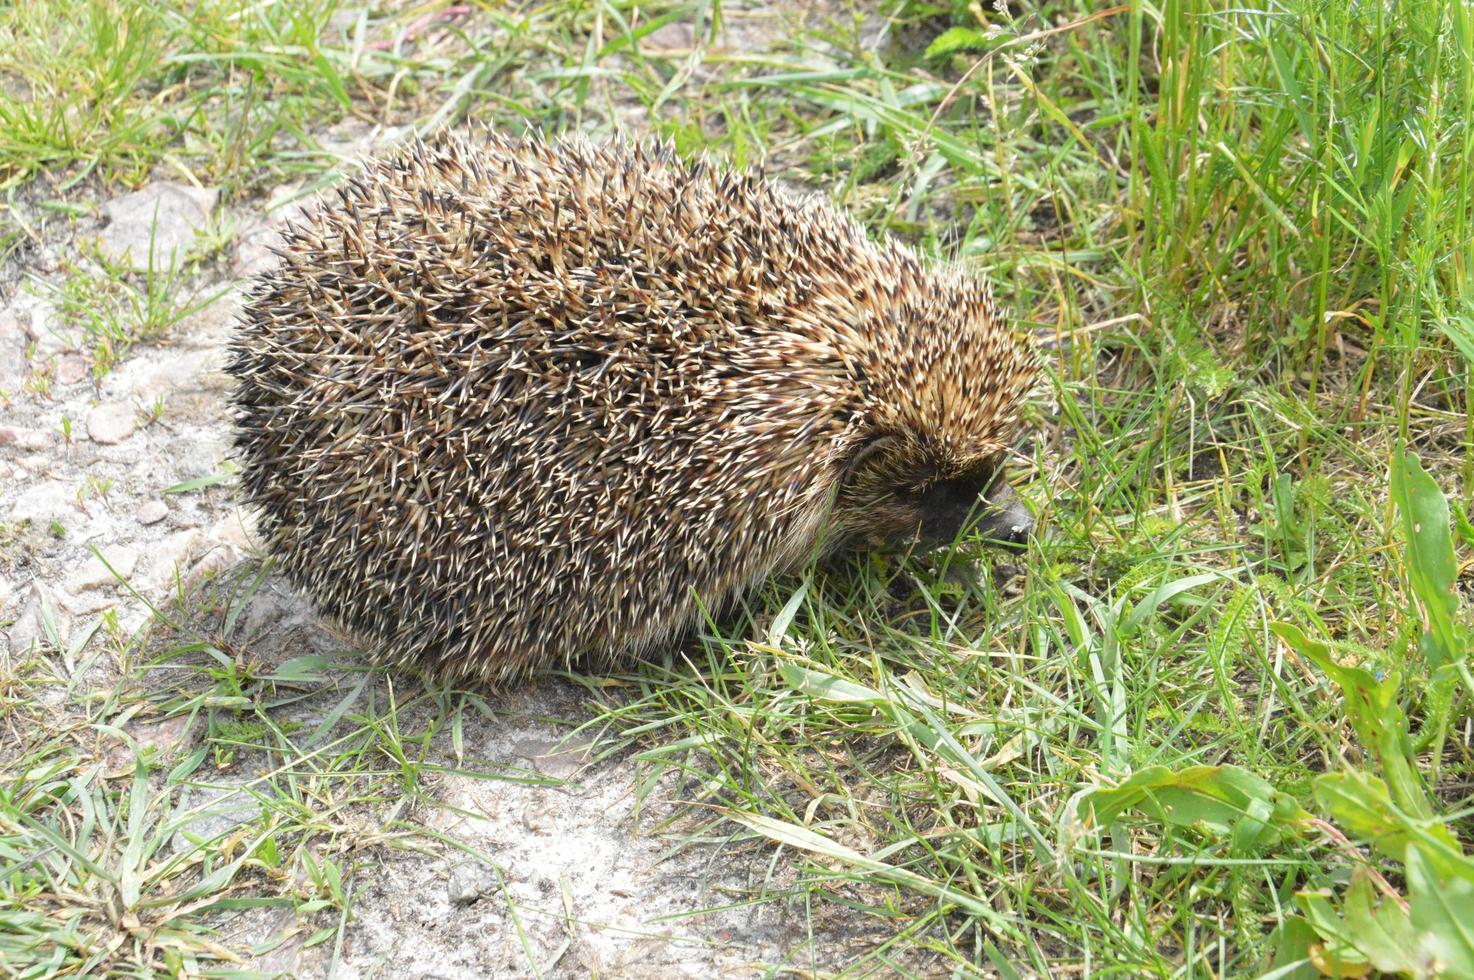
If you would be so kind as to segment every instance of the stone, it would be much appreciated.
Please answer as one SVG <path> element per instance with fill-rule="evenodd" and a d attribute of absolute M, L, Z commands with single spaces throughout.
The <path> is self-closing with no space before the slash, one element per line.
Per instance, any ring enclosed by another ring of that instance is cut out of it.
<path fill-rule="evenodd" d="M 139 524 L 146 526 L 157 524 L 169 515 L 169 507 L 163 500 L 153 499 L 141 505 L 136 512 L 135 516 Z"/>
<path fill-rule="evenodd" d="M 81 355 L 73 354 L 66 354 L 61 357 L 57 364 L 55 377 L 58 383 L 65 386 L 74 385 L 86 379 L 89 373 L 89 364 Z"/>
<path fill-rule="evenodd" d="M 65 643 L 70 630 L 70 620 L 42 590 L 38 584 L 34 583 L 22 599 L 20 611 L 7 630 L 0 632 L 0 636 L 9 639 L 9 652 L 13 657 L 27 655 L 35 648 L 48 645 L 49 641 L 45 625 L 47 611 L 61 641 Z"/>
<path fill-rule="evenodd" d="M 188 528 L 165 537 L 157 554 L 157 559 L 171 566 L 186 565 L 197 553 L 202 536 L 199 528 Z"/>
<path fill-rule="evenodd" d="M 661 26 L 641 39 L 640 46 L 643 51 L 656 54 L 667 53 L 688 53 L 695 45 L 695 37 L 692 25 L 686 22 L 674 21 Z"/>
<path fill-rule="evenodd" d="M 27 349 L 29 345 L 29 338 L 19 319 L 11 309 L 0 309 L 0 391 L 12 391 L 20 388 L 28 370 Z"/>
<path fill-rule="evenodd" d="M 239 555 L 233 549 L 226 546 L 214 545 L 193 565 L 180 577 L 185 591 L 191 591 L 206 579 L 235 565 L 239 559 Z"/>
<path fill-rule="evenodd" d="M 74 511 L 75 495 L 68 483 L 57 480 L 47 480 L 31 487 L 16 497 L 10 511 L 10 520 L 15 521 L 31 520 L 39 523 L 70 516 Z"/>
<path fill-rule="evenodd" d="M 513 755 L 528 761 L 538 772 L 555 779 L 565 780 L 573 776 L 587 760 L 591 744 L 565 745 L 558 741 L 532 738 L 519 740 L 512 748 Z"/>
<path fill-rule="evenodd" d="M 179 742 L 181 737 L 187 729 L 191 719 L 189 715 L 179 715 L 171 718 L 149 723 L 132 723 L 126 728 L 140 746 L 157 749 L 173 749 Z"/>
<path fill-rule="evenodd" d="M 27 330 L 30 341 L 35 345 L 34 355 L 39 361 L 44 362 L 64 352 L 78 349 L 78 344 L 74 332 L 65 331 L 61 326 L 51 307 L 43 302 L 38 302 L 31 306 L 29 313 L 30 318 Z"/>
<path fill-rule="evenodd" d="M 244 278 L 258 275 L 269 270 L 278 264 L 280 260 L 271 249 L 280 243 L 280 230 L 263 224 L 255 226 L 240 236 L 233 250 L 232 267 L 236 275 Z"/>
<path fill-rule="evenodd" d="M 448 879 L 448 894 L 452 905 L 463 906 L 472 904 L 498 888 L 498 881 L 491 869 L 476 863 L 457 864 L 451 868 Z"/>
<path fill-rule="evenodd" d="M 28 341 L 28 330 L 12 307 L 0 308 L 0 344 L 9 344 L 24 346 Z"/>
<path fill-rule="evenodd" d="M 117 599 L 113 594 L 105 591 L 89 591 L 74 595 L 63 590 L 58 590 L 57 599 L 58 605 L 74 617 L 87 617 L 117 605 Z"/>
<path fill-rule="evenodd" d="M 233 453 L 230 426 L 221 423 L 218 408 L 215 418 L 200 420 L 210 427 L 208 431 L 198 433 L 197 437 L 182 441 L 179 445 L 170 447 L 162 467 L 154 469 L 150 478 L 157 482 L 181 483 L 214 476 L 220 472 L 223 460 L 230 458 Z M 199 490 L 200 497 L 191 495 L 192 499 L 224 499 L 229 492 L 227 487 L 212 484 Z M 172 402 L 166 417 L 176 420 L 182 417 L 183 412 L 175 412 Z"/>
<path fill-rule="evenodd" d="M 206 533 L 208 538 L 212 543 L 233 549 L 237 552 L 244 552 L 249 546 L 251 536 L 254 532 L 254 522 L 250 516 L 237 511 L 212 524 Z"/>
<path fill-rule="evenodd" d="M 204 375 L 215 368 L 220 351 L 194 348 L 152 351 L 151 356 L 129 359 L 109 373 L 102 383 L 102 390 L 107 397 L 129 401 L 150 409 L 158 398 L 165 399 L 165 414 L 168 415 L 169 399 L 176 391 L 200 388 Z"/>
<path fill-rule="evenodd" d="M 0 427 L 0 447 L 13 446 L 16 450 L 34 452 L 48 448 L 52 444 L 53 436 L 49 431 L 41 429 L 14 427 Z"/>
<path fill-rule="evenodd" d="M 182 575 L 197 552 L 203 536 L 198 528 L 187 528 L 169 535 L 153 549 L 149 572 L 145 580 L 147 589 L 158 589 L 173 585 L 176 574 Z"/>
<path fill-rule="evenodd" d="M 105 445 L 119 444 L 133 434 L 137 425 L 136 413 L 131 406 L 117 403 L 98 405 L 89 411 L 85 420 L 85 425 L 88 435 L 94 442 Z"/>
<path fill-rule="evenodd" d="M 258 975 L 288 977 L 311 975 L 312 971 L 307 966 L 307 956 L 317 950 L 304 950 L 305 941 L 310 935 L 298 925 L 297 914 L 291 907 L 278 910 L 267 919 L 259 934 L 263 936 L 287 937 L 269 950 L 253 958 L 252 968 Z"/>
<path fill-rule="evenodd" d="M 201 801 L 190 800 L 188 809 L 183 811 L 185 821 L 171 839 L 171 849 L 177 854 L 193 852 L 198 847 L 194 841 L 208 841 L 216 839 L 244 823 L 261 818 L 261 804 L 245 790 L 226 786 L 218 786 L 200 790 L 205 799 Z"/>
<path fill-rule="evenodd" d="M 112 545 L 99 549 L 102 557 L 106 559 L 106 564 L 95 554 L 89 557 L 82 567 L 68 579 L 67 587 L 70 591 L 78 593 L 115 583 L 117 579 L 114 573 L 126 580 L 131 577 L 139 559 L 139 553 L 130 547 L 119 545 Z"/>
<path fill-rule="evenodd" d="M 105 762 L 112 772 L 125 772 L 130 770 L 135 758 L 135 747 L 153 752 L 156 761 L 161 756 L 166 756 L 179 748 L 192 720 L 189 715 L 180 715 L 173 718 L 149 723 L 129 722 L 124 730 L 132 737 L 131 741 L 115 740 L 105 749 Z"/>
<path fill-rule="evenodd" d="M 98 244 L 102 255 L 113 265 L 124 265 L 134 271 L 147 271 L 151 268 L 157 273 L 166 273 L 186 260 L 194 246 L 198 231 L 206 224 L 218 198 L 218 191 L 175 182 L 159 181 L 105 204 L 103 210 L 110 222 L 99 237 Z"/>
<path fill-rule="evenodd" d="M 186 590 L 191 590 L 207 578 L 232 567 L 241 561 L 247 548 L 250 531 L 239 514 L 233 514 L 216 522 L 202 532 L 200 538 L 205 544 L 204 552 L 185 574 L 181 574 L 181 581 Z"/>
<path fill-rule="evenodd" d="M 245 304 L 244 291 L 247 285 L 237 281 L 211 302 L 180 321 L 178 329 L 180 334 L 185 335 L 212 359 L 207 371 L 199 377 L 199 387 L 206 389 L 227 390 L 234 384 L 224 372 L 226 347 L 233 338 L 239 321 L 239 315 Z"/>

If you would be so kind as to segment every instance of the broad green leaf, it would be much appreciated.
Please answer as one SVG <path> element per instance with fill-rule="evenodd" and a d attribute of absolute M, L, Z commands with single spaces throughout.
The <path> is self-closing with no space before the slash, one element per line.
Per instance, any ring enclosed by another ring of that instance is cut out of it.
<path fill-rule="evenodd" d="M 786 635 L 795 617 L 807 594 L 809 587 L 809 583 L 806 579 L 787 601 L 773 621 L 769 628 L 767 635 L 767 641 L 770 646 L 781 647 L 781 641 Z"/>
<path fill-rule="evenodd" d="M 1417 845 L 1408 848 L 1406 870 L 1410 896 L 1411 921 L 1420 938 L 1422 951 L 1439 975 L 1474 977 L 1474 883 L 1464 878 L 1439 876 L 1436 872 L 1436 863 Z"/>
<path fill-rule="evenodd" d="M 291 658 L 281 664 L 270 676 L 272 680 L 283 682 L 311 683 L 321 681 L 323 677 L 323 670 L 332 664 L 332 660 L 324 656 L 315 654 Z"/>
<path fill-rule="evenodd" d="M 819 700 L 884 704 L 886 699 L 880 692 L 844 679 L 787 661 L 781 661 L 777 667 L 785 682 L 793 689 Z"/>
<path fill-rule="evenodd" d="M 1272 623 L 1270 629 L 1297 654 L 1311 661 L 1341 689 L 1346 713 L 1360 741 L 1378 757 L 1393 798 L 1401 809 L 1418 819 L 1431 819 L 1432 809 L 1413 761 L 1406 717 L 1398 701 L 1400 674 L 1391 671 L 1381 678 L 1362 668 L 1343 666 L 1336 661 L 1328 644 L 1309 639 L 1297 626 L 1286 623 Z"/>
<path fill-rule="evenodd" d="M 1330 645 L 1309 638 L 1295 625 L 1279 622 L 1271 624 L 1271 630 L 1295 652 L 1313 663 L 1340 688 L 1345 699 L 1348 717 L 1359 738 L 1367 748 L 1376 748 L 1388 731 L 1406 730 L 1406 721 L 1397 699 L 1401 676 L 1394 672 L 1379 677 L 1364 668 L 1344 666 L 1337 661 Z"/>
<path fill-rule="evenodd" d="M 1320 775 L 1314 782 L 1313 792 L 1317 802 L 1331 819 L 1350 836 L 1367 842 L 1389 857 L 1400 862 L 1405 859 L 1409 843 L 1419 841 L 1432 850 L 1440 867 L 1454 872 L 1463 856 L 1457 840 L 1446 824 L 1435 818 L 1417 819 L 1407 814 L 1393 802 L 1387 782 L 1358 770 Z M 1470 865 L 1469 873 L 1474 875 L 1474 865 Z"/>
<path fill-rule="evenodd" d="M 1199 766 L 1175 771 L 1164 766 L 1154 766 L 1138 771 L 1117 786 L 1090 791 L 1080 802 L 1098 825 L 1108 825 L 1129 809 L 1136 809 L 1159 821 L 1175 825 L 1197 827 L 1219 837 L 1230 836 L 1235 851 L 1249 851 L 1275 841 L 1282 830 L 1290 828 L 1309 816 L 1293 799 L 1278 791 L 1261 777 L 1235 766 Z"/>
<path fill-rule="evenodd" d="M 1320 942 L 1317 934 L 1306 918 L 1291 915 L 1285 918 L 1271 935 L 1269 941 L 1274 950 L 1269 975 L 1278 980 L 1316 980 L 1323 975 L 1311 964 L 1311 945 Z"/>
<path fill-rule="evenodd" d="M 1395 901 L 1384 897 L 1379 900 L 1370 877 L 1363 869 L 1359 869 L 1347 890 L 1343 910 L 1347 933 L 1355 947 L 1378 970 L 1390 973 L 1401 972 L 1416 975 L 1422 973 L 1417 938 L 1407 911 Z"/>
<path fill-rule="evenodd" d="M 1421 648 L 1429 667 L 1435 670 L 1447 663 L 1461 661 L 1467 657 L 1469 642 L 1467 632 L 1458 623 L 1457 564 L 1451 539 L 1449 507 L 1443 493 L 1413 453 L 1401 451 L 1391 470 L 1391 494 L 1400 516 L 1407 544 L 1406 565 L 1410 582 L 1423 615 L 1424 630 Z"/>
<path fill-rule="evenodd" d="M 1395 860 L 1403 860 L 1408 839 L 1407 827 L 1396 812 L 1384 781 L 1359 771 L 1353 771 L 1323 774 L 1313 783 L 1313 792 L 1317 802 L 1335 824 L 1353 838 L 1367 842 Z"/>
<path fill-rule="evenodd" d="M 1295 898 L 1311 927 L 1323 941 L 1320 945 L 1311 943 L 1308 951 L 1311 961 L 1323 975 L 1337 977 L 1352 977 L 1363 976 L 1370 972 L 1371 964 L 1356 947 L 1348 926 L 1335 907 L 1330 893 L 1325 891 L 1299 892 Z"/>

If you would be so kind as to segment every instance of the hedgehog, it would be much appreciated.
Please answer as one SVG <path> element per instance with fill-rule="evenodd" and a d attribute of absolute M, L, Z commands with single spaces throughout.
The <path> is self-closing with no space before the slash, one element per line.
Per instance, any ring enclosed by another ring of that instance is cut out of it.
<path fill-rule="evenodd" d="M 487 131 L 419 141 L 364 170 L 285 229 L 277 266 L 253 283 L 229 355 L 243 496 L 260 511 L 263 539 L 288 579 L 379 658 L 437 680 L 501 685 L 550 668 L 613 664 L 671 644 L 772 576 L 845 551 L 944 545 L 981 516 L 980 533 L 1017 544 L 1032 522 L 1002 475 L 1037 368 L 1026 337 L 1009 329 L 987 286 L 953 265 L 928 268 L 900 242 L 875 239 L 825 200 L 800 196 L 757 174 L 704 161 L 685 163 L 666 144 L 509 136 Z"/>

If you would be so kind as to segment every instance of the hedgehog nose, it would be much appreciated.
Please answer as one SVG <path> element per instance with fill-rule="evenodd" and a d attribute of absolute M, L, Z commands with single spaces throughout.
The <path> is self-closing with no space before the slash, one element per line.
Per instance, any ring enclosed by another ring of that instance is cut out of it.
<path fill-rule="evenodd" d="M 978 529 L 983 537 L 993 544 L 1013 550 L 1021 550 L 1026 547 L 1035 524 L 1033 516 L 1009 486 L 1005 485 L 992 494 L 989 501 L 991 506 L 980 522 Z"/>
<path fill-rule="evenodd" d="M 1034 526 L 1034 517 L 1020 502 L 1013 502 L 999 516 L 997 532 L 988 536 L 993 540 L 1011 549 L 1018 550 L 1026 547 Z"/>

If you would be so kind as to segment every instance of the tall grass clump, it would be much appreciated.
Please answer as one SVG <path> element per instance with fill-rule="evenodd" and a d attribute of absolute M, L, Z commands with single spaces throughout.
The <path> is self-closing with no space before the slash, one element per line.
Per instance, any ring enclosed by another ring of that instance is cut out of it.
<path fill-rule="evenodd" d="M 1182 299 L 1183 309 L 1164 312 L 1174 320 L 1192 311 L 1233 318 L 1251 347 L 1277 359 L 1277 369 L 1306 384 L 1311 410 L 1318 410 L 1328 350 L 1348 342 L 1365 350 L 1354 369 L 1354 402 L 1324 406 L 1359 423 L 1368 409 L 1361 396 L 1392 378 L 1402 404 L 1430 369 L 1445 386 L 1463 379 L 1458 362 L 1445 358 L 1449 339 L 1468 356 L 1467 310 L 1471 208 L 1471 10 L 1465 3 L 1422 2 L 1403 4 L 1274 4 L 1261 9 L 1205 3 L 1166 3 L 1159 12 L 1133 9 L 1134 29 L 1148 41 L 1142 59 L 1129 61 L 1131 179 L 1125 228 L 1132 235 L 1143 280 L 1140 302 L 1164 292 Z"/>

